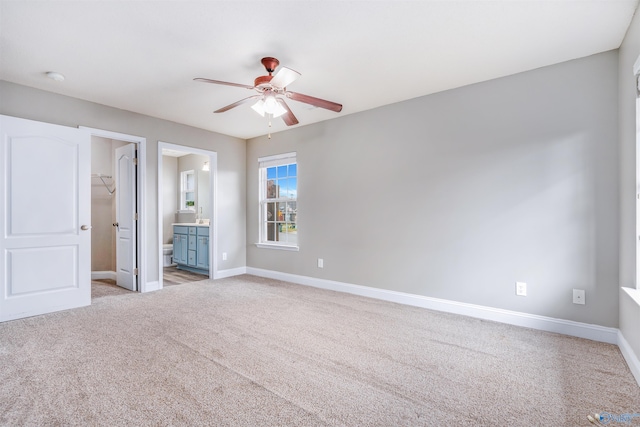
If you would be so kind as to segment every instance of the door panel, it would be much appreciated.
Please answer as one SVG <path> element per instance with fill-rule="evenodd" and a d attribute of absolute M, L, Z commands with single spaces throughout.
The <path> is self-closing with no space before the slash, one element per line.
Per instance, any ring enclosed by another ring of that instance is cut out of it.
<path fill-rule="evenodd" d="M 90 304 L 90 166 L 91 162 L 89 135 L 83 130 L 4 116 L 0 116 L 0 162 L 2 169 L 0 176 L 0 220 L 3 230 L 0 240 L 0 322 Z"/>
<path fill-rule="evenodd" d="M 8 236 L 66 234 L 73 233 L 77 224 L 77 203 L 79 187 L 76 185 L 79 156 L 77 145 L 71 141 L 62 140 L 39 136 L 12 136 L 6 143 L 8 166 L 6 173 L 8 196 Z M 46 161 L 36 169 L 33 162 L 34 153 Z M 50 215 L 49 209 L 41 209 L 42 206 L 54 207 L 57 215 Z M 29 191 L 24 191 L 23 185 L 31 183 L 35 184 L 30 186 Z M 61 169 L 58 165 L 66 165 L 69 169 Z"/>
<path fill-rule="evenodd" d="M 198 236 L 197 259 L 197 267 L 203 269 L 208 269 L 209 267 L 208 241 L 208 237 L 204 236 Z"/>
<path fill-rule="evenodd" d="M 135 144 L 130 144 L 115 149 L 116 181 L 116 221 L 118 225 L 116 229 L 116 240 L 117 244 L 116 257 L 117 285 L 133 291 L 137 291 L 137 277 L 134 270 L 137 266 L 136 249 L 136 239 L 137 233 L 135 216 L 136 198 L 135 163 Z"/>
<path fill-rule="evenodd" d="M 77 256 L 77 248 L 73 246 L 14 249 L 7 250 L 7 298 L 11 298 L 38 292 L 78 287 L 78 278 L 73 269 L 57 271 L 57 275 L 49 277 L 47 281 L 39 281 L 40 270 L 51 272 L 56 271 L 59 265 L 72 265 Z"/>

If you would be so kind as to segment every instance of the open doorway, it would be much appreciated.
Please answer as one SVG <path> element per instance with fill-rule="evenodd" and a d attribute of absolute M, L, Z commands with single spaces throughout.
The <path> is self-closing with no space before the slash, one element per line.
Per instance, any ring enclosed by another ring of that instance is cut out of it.
<path fill-rule="evenodd" d="M 160 287 L 189 283 L 214 278 L 215 274 L 214 256 L 216 245 L 214 229 L 215 225 L 214 210 L 215 193 L 214 188 L 217 159 L 215 152 L 161 142 L 158 147 L 159 209 Z"/>
<path fill-rule="evenodd" d="M 118 150 L 130 144 L 128 142 L 93 136 L 91 140 L 91 217 L 92 229 L 91 252 L 92 290 L 92 299 L 115 294 L 137 291 L 137 286 L 134 275 L 133 286 L 130 280 L 118 283 L 118 268 L 117 263 L 119 246 L 117 241 L 119 237 L 117 233 L 119 226 L 117 215 L 118 209 L 122 209 L 120 201 L 122 195 L 126 196 L 132 192 L 135 198 L 135 183 L 124 188 L 117 182 L 115 166 Z M 128 248 L 119 248 L 124 251 Z"/>
<path fill-rule="evenodd" d="M 89 129 L 91 134 L 91 291 L 92 299 L 132 292 L 145 292 L 145 286 L 141 266 L 143 258 L 143 227 L 139 226 L 143 217 L 142 207 L 144 166 L 140 154 L 144 153 L 145 138 L 94 129 Z"/>

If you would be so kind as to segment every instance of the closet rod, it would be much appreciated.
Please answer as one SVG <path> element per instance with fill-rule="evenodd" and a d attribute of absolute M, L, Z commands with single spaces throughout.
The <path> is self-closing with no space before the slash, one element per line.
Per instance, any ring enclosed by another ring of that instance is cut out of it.
<path fill-rule="evenodd" d="M 115 186 L 112 191 L 107 184 L 104 179 L 112 179 L 112 176 L 99 173 L 97 174 L 93 174 L 92 173 L 91 178 L 99 178 L 111 196 L 115 191 Z"/>

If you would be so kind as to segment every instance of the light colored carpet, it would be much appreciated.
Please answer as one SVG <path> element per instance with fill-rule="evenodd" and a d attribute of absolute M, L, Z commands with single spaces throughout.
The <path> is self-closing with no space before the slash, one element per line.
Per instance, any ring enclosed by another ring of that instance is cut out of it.
<path fill-rule="evenodd" d="M 91 281 L 91 295 L 92 301 L 96 299 L 108 296 L 125 294 L 133 292 L 121 287 L 117 285 L 115 280 L 109 279 L 97 279 Z"/>
<path fill-rule="evenodd" d="M 11 426 L 165 426 L 190 425 L 239 426 L 590 426 L 587 414 L 640 412 L 640 391 L 616 346 L 323 290 L 245 275 L 226 279 L 173 286 L 147 294 L 130 293 L 99 298 L 89 307 L 9 322 L 0 325 L 0 424 Z"/>

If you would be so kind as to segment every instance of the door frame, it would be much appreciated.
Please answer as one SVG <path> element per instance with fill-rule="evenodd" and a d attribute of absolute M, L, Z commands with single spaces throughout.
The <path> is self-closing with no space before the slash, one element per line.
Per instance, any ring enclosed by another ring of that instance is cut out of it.
<path fill-rule="evenodd" d="M 136 208 L 138 215 L 138 223 L 136 235 L 137 243 L 137 266 L 139 274 L 138 277 L 138 292 L 142 293 L 152 291 L 158 289 L 152 284 L 147 285 L 146 256 L 147 252 L 146 229 L 146 194 L 145 190 L 146 186 L 146 138 L 117 132 L 82 126 L 78 128 L 88 130 L 91 136 L 95 136 L 132 143 L 136 145 L 138 164 L 136 169 L 137 193 Z"/>
<path fill-rule="evenodd" d="M 169 149 L 184 152 L 190 154 L 195 154 L 209 157 L 210 172 L 209 179 L 209 188 L 210 206 L 208 214 L 210 219 L 209 232 L 210 251 L 209 252 L 209 278 L 214 279 L 218 278 L 217 264 L 217 249 L 218 243 L 217 222 L 217 191 L 216 187 L 217 183 L 217 153 L 218 152 L 160 141 L 158 143 L 158 180 L 158 234 L 159 288 L 163 289 L 163 177 L 162 153 L 163 149 Z"/>

